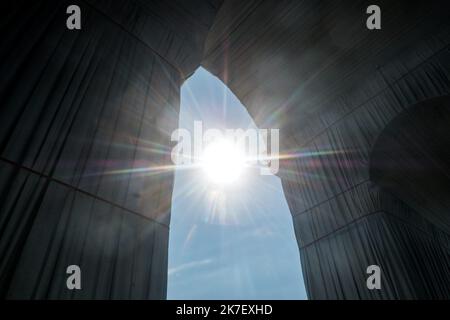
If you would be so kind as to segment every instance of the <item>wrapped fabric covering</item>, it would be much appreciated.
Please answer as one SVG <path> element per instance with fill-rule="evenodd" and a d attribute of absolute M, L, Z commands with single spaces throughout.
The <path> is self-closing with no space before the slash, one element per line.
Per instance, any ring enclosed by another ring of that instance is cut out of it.
<path fill-rule="evenodd" d="M 81 298 L 86 299 L 164 299 L 166 295 L 168 238 L 173 172 L 166 169 L 152 175 L 144 169 L 170 165 L 170 133 L 178 127 L 179 89 L 183 79 L 199 65 L 206 33 L 219 4 L 215 1 L 200 1 L 196 3 L 177 3 L 137 1 L 27 1 L 16 0 L 1 2 L 2 19 L 0 33 L 0 198 L 0 297 L 31 299 Z M 82 14 L 82 30 L 68 30 L 66 26 L 66 8 L 72 4 L 79 4 Z M 66 290 L 66 267 L 79 264 L 82 272 L 82 290 Z"/>
<path fill-rule="evenodd" d="M 371 160 L 377 140 L 381 146 L 384 140 L 378 140 L 388 125 L 418 103 L 437 97 L 447 96 L 450 91 L 450 13 L 448 1 L 377 1 L 382 13 L 382 29 L 374 31 L 365 28 L 366 8 L 373 3 L 366 1 L 255 1 L 242 4 L 238 1 L 226 1 L 218 15 L 208 37 L 203 65 L 224 80 L 242 101 L 260 128 L 279 128 L 284 159 L 279 173 L 293 217 L 309 299 L 381 299 L 450 298 L 449 257 L 449 234 L 443 223 L 448 223 L 449 210 L 441 210 L 439 224 L 410 203 L 411 197 L 399 197 L 371 175 Z M 371 265 L 378 265 L 382 273 L 380 290 L 368 290 L 366 268 Z M 450 179 L 446 168 L 440 172 L 441 180 L 447 181 L 434 186 L 444 186 Z M 442 132 L 432 137 L 444 141 L 449 129 L 448 125 Z M 434 118 L 444 113 L 448 120 L 450 105 L 446 104 Z M 443 188 L 442 198 L 449 198 L 448 189 Z M 413 185 L 421 181 L 405 181 L 401 182 Z M 449 148 L 448 141 L 439 148 Z M 448 169 L 450 158 L 444 160 Z M 397 184 L 397 188 L 407 189 L 403 185 Z"/>
<path fill-rule="evenodd" d="M 170 163 L 170 133 L 178 126 L 179 86 L 200 64 L 223 80 L 244 104 L 260 128 L 279 128 L 284 162 L 279 174 L 293 218 L 309 297 L 313 299 L 381 299 L 450 298 L 448 213 L 446 188 L 442 187 L 436 197 L 414 185 L 422 184 L 420 175 L 411 175 L 409 171 L 394 177 L 390 168 L 403 165 L 401 159 L 421 152 L 440 161 L 411 160 L 419 169 L 432 163 L 440 182 L 432 186 L 448 186 L 448 157 L 434 149 L 423 152 L 427 142 L 415 144 L 414 139 L 440 139 L 447 135 L 450 127 L 428 134 L 419 115 L 411 127 L 399 118 L 412 107 L 450 94 L 450 13 L 448 0 L 414 1 L 376 1 L 382 12 L 382 30 L 366 29 L 366 10 L 372 1 L 317 0 L 233 0 L 149 1 L 77 0 L 82 10 L 82 31 L 70 31 L 66 27 L 68 1 L 1 1 L 0 8 L 4 16 L 0 26 L 0 284 L 0 297 L 29 299 L 66 298 L 164 299 L 166 295 L 168 238 L 173 175 L 170 170 L 148 175 L 143 169 L 151 167 L 163 168 Z M 80 265 L 85 281 L 82 291 L 65 291 L 66 267 L 71 264 Z M 366 285 L 368 265 L 378 265 L 381 270 L 381 290 L 369 290 Z M 414 130 L 416 124 L 420 128 L 411 143 L 391 138 Z M 449 105 L 443 104 L 431 113 L 447 120 Z M 399 154 L 384 146 L 405 146 Z"/>

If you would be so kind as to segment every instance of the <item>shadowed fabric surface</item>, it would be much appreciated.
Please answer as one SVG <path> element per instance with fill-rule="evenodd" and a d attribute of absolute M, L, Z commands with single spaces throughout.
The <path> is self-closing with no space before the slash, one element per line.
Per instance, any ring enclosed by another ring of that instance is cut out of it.
<path fill-rule="evenodd" d="M 396 198 L 391 191 L 370 178 L 370 160 L 374 144 L 390 122 L 417 103 L 432 98 L 448 95 L 450 90 L 450 9 L 447 1 L 380 1 L 376 3 L 382 9 L 382 30 L 370 31 L 365 26 L 367 15 L 363 14 L 371 2 L 367 1 L 256 1 L 225 1 L 208 36 L 203 65 L 222 79 L 243 102 L 259 127 L 279 127 L 283 154 L 287 155 L 279 172 L 294 221 L 309 299 L 426 298 L 450 298 L 448 230 L 440 224 L 432 224 L 406 202 Z M 368 290 L 366 286 L 366 268 L 374 263 L 382 269 L 382 290 Z M 450 108 L 446 105 L 441 107 L 439 115 L 448 116 Z M 441 210 L 440 215 L 448 218 L 449 210 Z M 450 176 L 441 174 L 440 178 L 448 183 Z M 449 145 L 443 140 L 441 147 L 448 150 Z M 444 139 L 438 134 L 434 139 Z M 432 116 L 436 110 L 428 110 Z"/>
<path fill-rule="evenodd" d="M 173 174 L 169 169 L 154 173 L 137 170 L 142 168 L 159 167 L 170 164 L 170 134 L 178 125 L 179 89 L 184 78 L 195 70 L 201 59 L 204 38 L 218 6 L 214 1 L 199 1 L 195 3 L 156 1 L 80 1 L 82 16 L 82 31 L 69 31 L 66 27 L 66 9 L 72 1 L 3 1 L 1 7 L 3 15 L 0 38 L 0 106 L 0 177 L 0 295 L 9 298 L 65 298 L 162 299 L 166 297 L 168 235 Z M 69 291 L 66 287 L 66 267 L 72 264 L 80 265 L 82 272 L 82 291 Z"/>

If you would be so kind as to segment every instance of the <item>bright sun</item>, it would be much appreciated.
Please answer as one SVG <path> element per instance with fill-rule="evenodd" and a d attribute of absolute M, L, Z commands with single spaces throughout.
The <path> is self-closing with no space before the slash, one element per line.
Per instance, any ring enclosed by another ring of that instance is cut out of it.
<path fill-rule="evenodd" d="M 202 157 L 202 167 L 210 181 L 219 185 L 227 185 L 238 182 L 239 179 L 245 166 L 245 157 L 234 144 L 227 140 L 226 139 L 215 141 L 207 146 Z"/>

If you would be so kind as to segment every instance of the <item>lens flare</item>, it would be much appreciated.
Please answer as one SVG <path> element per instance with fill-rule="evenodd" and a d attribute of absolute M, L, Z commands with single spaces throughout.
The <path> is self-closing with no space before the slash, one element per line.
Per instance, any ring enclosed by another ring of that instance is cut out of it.
<path fill-rule="evenodd" d="M 212 142 L 206 147 L 201 160 L 201 165 L 209 180 L 218 185 L 227 185 L 237 183 L 242 175 L 243 170 L 245 166 L 245 155 L 231 142 L 225 139 Z"/>

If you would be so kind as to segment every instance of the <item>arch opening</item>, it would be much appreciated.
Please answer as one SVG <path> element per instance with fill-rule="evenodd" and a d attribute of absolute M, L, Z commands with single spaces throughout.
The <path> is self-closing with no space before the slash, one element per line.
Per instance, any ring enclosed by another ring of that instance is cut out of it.
<path fill-rule="evenodd" d="M 376 141 L 371 156 L 370 176 L 371 180 L 398 198 L 421 215 L 438 228 L 450 235 L 450 166 L 448 160 L 450 156 L 450 135 L 447 127 L 450 122 L 450 98 L 446 96 L 428 100 L 411 107 L 391 121 Z"/>
<path fill-rule="evenodd" d="M 238 178 L 224 185 L 205 177 L 204 168 L 193 166 L 179 166 L 176 171 L 172 201 L 172 211 L 169 246 L 168 299 L 307 299 L 301 268 L 300 258 L 291 217 L 279 178 L 273 175 L 261 175 L 254 167 L 244 166 Z M 186 129 L 194 135 L 195 123 L 201 122 L 204 128 L 224 130 L 231 129 L 257 129 L 247 111 L 224 83 L 204 69 L 200 67 L 184 84 L 181 89 L 180 128 Z M 220 145 L 213 148 L 212 155 L 217 155 L 224 147 Z M 219 165 L 223 167 L 234 161 L 232 156 Z"/>
<path fill-rule="evenodd" d="M 411 266 L 405 272 L 409 288 L 413 288 L 409 294 L 419 298 L 446 299 L 450 294 L 450 288 L 446 284 L 450 283 L 448 271 L 450 267 L 450 248 L 449 244 L 450 234 L 450 168 L 448 160 L 450 156 L 450 137 L 447 124 L 450 123 L 450 101 L 447 96 L 424 101 L 405 110 L 387 125 L 373 146 L 370 162 L 370 178 L 389 196 L 395 199 L 391 204 L 389 215 L 396 211 L 394 207 L 403 209 L 397 211 L 397 218 L 401 220 L 407 237 L 401 241 L 396 249 L 406 265 Z"/>

